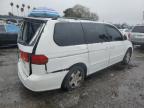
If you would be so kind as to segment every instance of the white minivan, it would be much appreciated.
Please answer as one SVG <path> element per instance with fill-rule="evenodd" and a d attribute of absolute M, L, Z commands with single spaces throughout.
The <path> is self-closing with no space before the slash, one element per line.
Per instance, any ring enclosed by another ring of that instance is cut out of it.
<path fill-rule="evenodd" d="M 54 19 L 24 18 L 21 30 L 22 31 L 19 35 L 18 40 L 19 55 L 18 66 L 18 75 L 20 79 L 24 86 L 33 91 L 43 91 L 61 88 L 63 88 L 67 90 L 71 90 L 79 87 L 84 80 L 86 76 L 87 76 L 98 71 L 117 63 L 121 62 L 125 65 L 129 63 L 133 50 L 131 42 L 124 38 L 118 29 L 114 26 L 110 24 L 97 22 L 93 21 L 74 19 L 68 19 L 62 18 Z"/>

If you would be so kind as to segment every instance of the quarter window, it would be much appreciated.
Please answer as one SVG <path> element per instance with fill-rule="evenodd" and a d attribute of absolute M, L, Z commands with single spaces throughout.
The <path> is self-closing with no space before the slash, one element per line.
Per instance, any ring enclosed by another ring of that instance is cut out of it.
<path fill-rule="evenodd" d="M 119 41 L 123 40 L 122 36 L 118 30 L 112 26 L 108 25 L 106 25 L 106 30 L 108 35 L 111 39 L 113 41 Z"/>
<path fill-rule="evenodd" d="M 54 40 L 56 43 L 57 44 L 60 46 L 64 46 L 77 45 L 84 44 L 83 31 L 80 23 L 74 23 L 64 22 L 66 23 L 62 22 L 61 23 L 57 23 L 55 26 L 54 35 Z"/>

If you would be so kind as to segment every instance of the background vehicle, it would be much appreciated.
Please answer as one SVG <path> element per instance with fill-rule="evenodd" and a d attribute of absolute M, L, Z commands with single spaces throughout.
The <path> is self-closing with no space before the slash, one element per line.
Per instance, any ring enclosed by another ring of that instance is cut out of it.
<path fill-rule="evenodd" d="M 134 45 L 139 45 L 144 46 L 144 25 L 137 25 L 132 29 L 131 34 L 131 40 Z"/>
<path fill-rule="evenodd" d="M 120 31 L 123 35 L 124 36 L 126 36 L 128 40 L 130 40 L 130 36 L 131 34 L 129 29 L 119 29 Z"/>
<path fill-rule="evenodd" d="M 40 91 L 56 89 L 61 87 L 68 90 L 71 90 L 80 86 L 86 76 L 103 69 L 116 63 L 121 62 L 124 64 L 128 64 L 130 60 L 132 53 L 132 44 L 128 40 L 124 40 L 122 35 L 118 29 L 112 25 L 105 23 L 103 23 L 92 21 L 69 19 L 50 19 L 24 18 L 24 20 L 22 28 L 22 32 L 18 39 L 18 45 L 20 52 L 20 57 L 18 63 L 18 74 L 20 79 L 25 86 L 29 89 L 33 91 Z"/>
<path fill-rule="evenodd" d="M 18 32 L 20 31 L 19 27 L 13 24 L 1 24 L 0 27 L 0 46 L 7 46 L 16 45 L 17 44 L 17 40 Z"/>

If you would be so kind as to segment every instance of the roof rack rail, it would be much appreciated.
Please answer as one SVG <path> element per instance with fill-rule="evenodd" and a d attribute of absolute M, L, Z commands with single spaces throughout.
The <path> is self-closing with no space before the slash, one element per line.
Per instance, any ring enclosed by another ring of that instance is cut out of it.
<path fill-rule="evenodd" d="M 86 20 L 97 21 L 95 19 L 91 18 L 84 18 L 72 17 L 56 17 L 51 19 L 56 20 L 59 18 L 65 19 L 69 19 L 80 20 Z"/>

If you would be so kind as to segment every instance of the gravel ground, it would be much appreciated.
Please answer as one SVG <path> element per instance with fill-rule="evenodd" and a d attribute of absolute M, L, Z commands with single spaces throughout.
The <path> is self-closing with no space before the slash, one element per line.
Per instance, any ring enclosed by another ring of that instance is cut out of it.
<path fill-rule="evenodd" d="M 17 50 L 13 48 L 11 49 L 0 49 L 0 108 L 144 108 L 144 50 L 139 48 L 135 48 L 131 63 L 129 65 L 125 67 L 120 65 L 116 65 L 96 73 L 88 77 L 84 83 L 80 88 L 73 91 L 67 92 L 60 90 L 49 91 L 40 93 L 36 93 L 28 90 L 23 86 L 18 78 L 17 73 Z"/>

